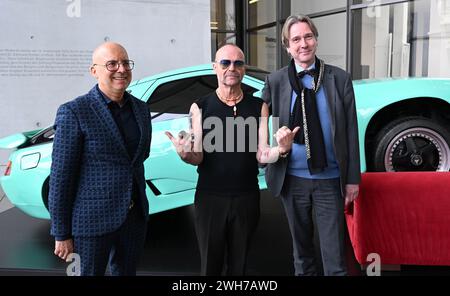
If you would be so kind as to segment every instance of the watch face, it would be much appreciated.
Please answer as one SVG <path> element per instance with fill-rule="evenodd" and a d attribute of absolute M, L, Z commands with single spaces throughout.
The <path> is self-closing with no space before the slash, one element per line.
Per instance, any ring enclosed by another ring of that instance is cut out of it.
<path fill-rule="evenodd" d="M 282 153 L 281 152 L 279 149 L 279 157 L 284 158 L 286 158 L 288 156 L 289 152 L 289 151 Z"/>

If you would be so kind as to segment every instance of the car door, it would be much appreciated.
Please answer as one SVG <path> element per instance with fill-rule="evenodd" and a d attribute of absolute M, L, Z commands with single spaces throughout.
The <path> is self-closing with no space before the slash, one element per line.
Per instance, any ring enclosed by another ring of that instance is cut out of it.
<path fill-rule="evenodd" d="M 185 163 L 179 158 L 171 142 L 164 133 L 170 131 L 176 137 L 181 130 L 189 131 L 189 110 L 192 103 L 199 98 L 215 90 L 217 86 L 216 78 L 211 70 L 176 74 L 157 79 L 149 89 L 147 101 L 152 115 L 152 140 L 150 156 L 144 163 L 147 183 L 147 194 L 150 205 L 150 213 L 154 213 L 186 205 L 193 203 L 197 179 L 196 167 Z"/>

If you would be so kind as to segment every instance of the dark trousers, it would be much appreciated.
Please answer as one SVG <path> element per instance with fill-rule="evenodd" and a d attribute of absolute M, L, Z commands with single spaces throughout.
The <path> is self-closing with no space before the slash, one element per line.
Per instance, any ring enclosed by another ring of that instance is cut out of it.
<path fill-rule="evenodd" d="M 226 262 L 226 275 L 244 275 L 245 273 L 247 254 L 249 249 L 251 238 L 256 229 L 258 223 L 260 212 L 260 195 L 259 191 L 247 193 L 233 194 L 215 194 L 203 192 L 197 190 L 195 197 L 195 223 L 201 259 L 201 275 L 222 275 L 225 260 Z"/>
<path fill-rule="evenodd" d="M 111 275 L 118 276 L 135 276 L 138 261 L 144 249 L 145 237 L 147 229 L 147 218 L 142 215 L 141 205 L 137 204 L 130 210 L 124 223 L 116 231 L 101 236 L 91 237 L 74 237 L 74 243 L 75 253 L 80 254 L 81 272 L 81 276 L 104 276 L 109 261 Z"/>
<path fill-rule="evenodd" d="M 344 215 L 344 199 L 341 194 L 339 179 L 331 179 L 319 180 L 299 178 L 294 176 L 286 176 L 286 179 L 281 196 L 284 207 L 287 217 L 293 241 L 293 251 L 295 275 L 318 275 L 313 236 L 314 234 L 313 213 L 314 213 L 320 245 L 324 275 L 347 275 L 344 245 L 345 230 Z"/>

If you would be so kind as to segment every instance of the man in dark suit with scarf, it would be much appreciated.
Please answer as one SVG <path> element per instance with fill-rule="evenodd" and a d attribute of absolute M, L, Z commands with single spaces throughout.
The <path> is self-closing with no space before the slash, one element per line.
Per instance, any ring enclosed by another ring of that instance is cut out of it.
<path fill-rule="evenodd" d="M 143 250 L 149 207 L 145 192 L 146 188 L 143 163 L 149 156 L 151 137 L 150 111 L 146 104 L 126 92 L 132 78 L 133 61 L 129 60 L 126 50 L 118 43 L 108 42 L 101 45 L 94 51 L 91 73 L 99 82 L 88 93 L 60 106 L 56 116 L 50 180 L 49 207 L 51 218 L 51 233 L 55 238 L 55 255 L 65 260 L 73 252 L 80 255 L 81 275 L 104 275 L 108 261 L 112 275 L 135 275 L 138 259 Z"/>
<path fill-rule="evenodd" d="M 263 93 L 263 98 L 270 106 L 273 118 L 279 118 L 280 129 L 274 129 L 279 151 L 283 157 L 276 162 L 268 165 L 266 172 L 266 179 L 270 190 L 274 196 L 280 196 L 286 212 L 293 241 L 295 275 L 317 275 L 317 271 L 313 240 L 314 228 L 312 216 L 314 212 L 319 236 L 324 275 L 347 275 L 344 245 L 345 229 L 344 208 L 358 196 L 360 177 L 360 170 L 357 121 L 353 88 L 350 75 L 339 68 L 326 64 L 316 56 L 318 32 L 312 20 L 306 16 L 290 16 L 286 21 L 282 30 L 282 42 L 292 59 L 289 65 L 268 76 Z"/>

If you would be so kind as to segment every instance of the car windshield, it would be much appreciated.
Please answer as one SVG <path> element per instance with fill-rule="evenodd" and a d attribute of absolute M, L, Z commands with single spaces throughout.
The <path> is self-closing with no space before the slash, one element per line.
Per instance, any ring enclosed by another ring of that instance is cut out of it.
<path fill-rule="evenodd" d="M 164 114 L 164 117 L 159 118 L 158 121 L 174 119 L 188 114 L 191 105 L 200 98 L 214 91 L 217 87 L 217 77 L 213 73 L 196 76 L 184 77 L 174 77 L 174 80 L 163 82 L 157 86 L 147 101 L 152 112 L 152 121 Z M 261 82 L 255 84 L 260 86 L 265 81 L 265 77 L 270 73 L 254 67 L 246 67 L 246 76 L 250 78 L 259 80 Z M 254 81 L 247 81 L 241 85 L 244 93 L 253 94 L 259 90 L 255 85 Z"/>
<path fill-rule="evenodd" d="M 246 75 L 253 77 L 262 81 L 265 81 L 266 76 L 271 73 L 266 71 L 255 67 L 249 66 L 247 66 L 246 69 Z"/>

